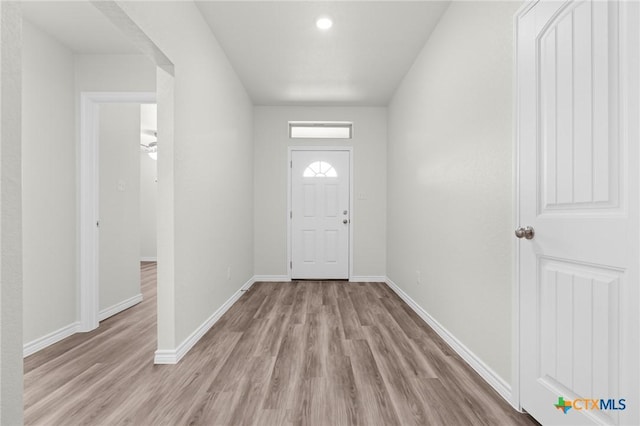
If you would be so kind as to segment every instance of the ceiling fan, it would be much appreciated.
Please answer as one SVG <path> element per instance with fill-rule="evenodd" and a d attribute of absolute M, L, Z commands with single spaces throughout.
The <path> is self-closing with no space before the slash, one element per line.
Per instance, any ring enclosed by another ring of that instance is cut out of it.
<path fill-rule="evenodd" d="M 157 160 L 157 131 L 150 129 L 143 129 L 141 132 L 141 141 L 140 146 L 141 151 L 146 152 L 152 160 Z M 141 142 L 146 139 L 150 139 L 150 137 L 156 139 L 147 143 Z"/>

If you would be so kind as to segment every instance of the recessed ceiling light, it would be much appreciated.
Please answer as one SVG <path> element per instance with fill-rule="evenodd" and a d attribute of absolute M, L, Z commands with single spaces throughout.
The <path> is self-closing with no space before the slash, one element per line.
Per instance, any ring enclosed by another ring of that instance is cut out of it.
<path fill-rule="evenodd" d="M 331 28 L 333 23 L 331 19 L 327 17 L 321 17 L 316 21 L 316 25 L 319 29 L 324 30 Z"/>

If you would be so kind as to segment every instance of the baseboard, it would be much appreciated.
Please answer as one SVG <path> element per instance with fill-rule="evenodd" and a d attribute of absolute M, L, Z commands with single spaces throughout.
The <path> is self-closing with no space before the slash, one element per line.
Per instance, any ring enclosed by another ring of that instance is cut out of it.
<path fill-rule="evenodd" d="M 292 280 L 286 275 L 255 275 L 254 278 L 254 282 L 289 282 Z"/>
<path fill-rule="evenodd" d="M 239 291 L 244 292 L 245 292 L 250 289 L 252 285 L 256 282 L 255 276 L 253 276 L 241 287 Z"/>
<path fill-rule="evenodd" d="M 252 286 L 255 281 L 254 277 L 252 277 L 203 323 L 174 350 L 156 350 L 154 360 L 154 364 L 177 364 L 222 316 L 242 295 L 245 292 Z"/>
<path fill-rule="evenodd" d="M 140 260 L 142 262 L 157 262 L 157 257 L 141 257 Z"/>
<path fill-rule="evenodd" d="M 511 386 L 476 355 L 420 306 L 390 279 L 386 277 L 386 284 L 403 300 L 412 308 L 414 312 L 418 315 L 468 364 L 501 396 L 512 406 L 512 397 Z"/>
<path fill-rule="evenodd" d="M 102 321 L 131 307 L 141 302 L 142 302 L 143 298 L 142 294 L 138 294 L 117 304 L 102 310 L 98 314 L 98 321 Z"/>
<path fill-rule="evenodd" d="M 23 349 L 23 357 L 27 357 L 41 350 L 66 338 L 78 332 L 80 324 L 78 321 L 71 324 L 28 343 L 24 344 Z"/>
<path fill-rule="evenodd" d="M 154 364 L 176 364 L 179 360 L 176 354 L 176 350 L 156 350 L 154 356 Z"/>
<path fill-rule="evenodd" d="M 291 280 L 288 276 L 284 275 L 255 275 L 254 278 L 255 282 L 290 282 Z M 348 280 L 351 282 L 386 282 L 386 276 L 353 276 Z"/>
<path fill-rule="evenodd" d="M 386 282 L 386 277 L 384 276 L 353 276 L 348 280 L 351 282 Z"/>

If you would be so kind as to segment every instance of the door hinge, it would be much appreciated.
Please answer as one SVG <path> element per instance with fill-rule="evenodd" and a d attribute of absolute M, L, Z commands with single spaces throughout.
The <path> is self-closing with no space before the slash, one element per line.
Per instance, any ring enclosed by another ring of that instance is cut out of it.
<path fill-rule="evenodd" d="M 290 269 L 292 269 L 292 261 L 290 261 Z"/>
<path fill-rule="evenodd" d="M 292 161 L 290 161 L 290 168 L 292 168 Z"/>
<path fill-rule="evenodd" d="M 290 211 L 290 218 L 292 218 L 292 211 Z"/>

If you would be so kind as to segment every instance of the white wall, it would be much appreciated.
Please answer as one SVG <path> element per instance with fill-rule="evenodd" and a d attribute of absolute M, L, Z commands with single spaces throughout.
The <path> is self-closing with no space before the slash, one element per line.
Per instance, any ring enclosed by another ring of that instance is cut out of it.
<path fill-rule="evenodd" d="M 172 171 L 162 168 L 170 163 L 162 161 L 162 137 L 159 138 L 159 193 L 163 191 L 163 177 L 173 174 L 174 208 L 175 270 L 166 288 L 159 288 L 159 316 L 171 317 L 175 313 L 175 331 L 172 336 L 165 333 L 172 327 L 159 327 L 158 345 L 161 350 L 174 350 L 182 343 L 253 276 L 253 166 L 252 105 L 245 90 L 196 6 L 190 2 L 120 2 L 121 6 L 174 65 L 174 125 Z M 174 313 L 166 304 L 165 294 L 173 294 Z M 162 264 L 163 242 L 159 240 L 158 255 Z M 161 117 L 165 106 L 159 98 L 158 113 Z M 231 268 L 231 277 L 227 278 L 227 269 Z M 159 286 L 165 286 L 159 276 Z M 159 127 L 160 137 L 164 131 Z"/>
<path fill-rule="evenodd" d="M 157 199 L 158 195 L 157 172 L 157 160 L 152 159 L 147 153 L 141 151 L 139 155 L 140 159 L 140 259 L 150 261 L 157 259 Z M 146 130 L 157 130 L 157 109 L 155 104 L 140 105 L 141 122 L 140 123 L 141 131 Z M 157 139 L 152 136 L 144 135 L 142 143 L 147 144 Z"/>
<path fill-rule="evenodd" d="M 450 6 L 397 91 L 389 107 L 388 192 L 388 276 L 412 298 L 501 377 L 508 382 L 511 375 L 511 310 L 513 225 L 512 220 L 512 100 L 513 16 L 520 2 L 452 2 Z M 417 271 L 421 272 L 421 284 L 417 283 Z"/>
<path fill-rule="evenodd" d="M 53 333 L 63 330 L 68 334 L 78 319 L 77 244 L 77 129 L 80 91 L 155 91 L 155 66 L 143 55 L 75 55 L 67 48 L 25 20 L 23 26 L 23 151 L 23 218 L 24 230 L 23 343 L 30 347 L 37 345 Z M 103 296 L 100 301 L 101 308 L 107 306 L 113 298 Z M 138 160 L 137 143 L 133 159 Z"/>
<path fill-rule="evenodd" d="M 140 104 L 100 104 L 99 163 L 99 211 L 100 225 L 99 248 L 99 310 L 102 312 L 140 295 L 140 247 L 141 243 L 140 206 L 140 163 L 139 159 L 140 131 Z"/>
<path fill-rule="evenodd" d="M 353 275 L 385 277 L 386 223 L 386 145 L 387 141 L 386 108 L 332 107 L 260 107 L 254 107 L 254 134 L 255 236 L 254 254 L 256 275 L 286 276 L 288 272 L 287 245 L 287 177 L 289 168 L 287 162 L 289 146 L 353 146 L 354 158 L 354 214 L 352 218 L 352 228 L 354 235 L 354 258 Z M 288 139 L 288 121 L 352 121 L 354 125 L 354 137 L 350 140 Z"/>
<path fill-rule="evenodd" d="M 155 92 L 156 88 L 156 66 L 144 55 L 75 55 L 76 88 L 77 92 L 86 91 L 109 92 Z"/>
<path fill-rule="evenodd" d="M 76 157 L 74 79 L 74 58 L 72 52 L 26 21 L 23 24 L 23 162 L 23 236 L 24 256 L 23 315 L 24 323 L 23 342 L 27 343 L 74 323 L 77 319 L 76 312 L 77 295 L 76 282 L 77 251 L 76 244 Z"/>
<path fill-rule="evenodd" d="M 0 2 L 0 42 L 2 49 L 0 60 L 0 230 L 0 425 L 20 425 L 23 421 L 23 399 L 22 324 L 22 263 L 21 152 L 21 32 L 20 5 L 14 2 Z"/>

